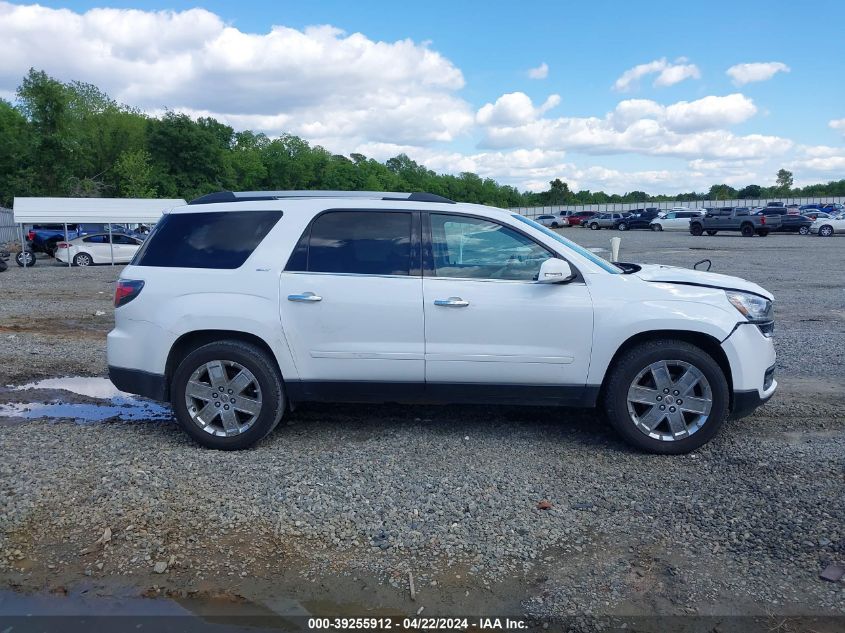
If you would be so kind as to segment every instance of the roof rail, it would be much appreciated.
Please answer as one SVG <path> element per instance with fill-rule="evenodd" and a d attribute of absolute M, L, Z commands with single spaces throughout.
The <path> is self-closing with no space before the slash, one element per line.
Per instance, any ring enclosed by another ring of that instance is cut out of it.
<path fill-rule="evenodd" d="M 223 191 L 207 194 L 192 200 L 186 204 L 193 205 L 232 202 L 258 201 L 267 200 L 320 198 L 359 198 L 383 200 L 418 202 L 433 202 L 455 204 L 453 200 L 434 194 L 423 192 L 384 192 L 362 191 L 328 191 L 292 190 L 290 191 L 251 191 L 241 192 Z"/>

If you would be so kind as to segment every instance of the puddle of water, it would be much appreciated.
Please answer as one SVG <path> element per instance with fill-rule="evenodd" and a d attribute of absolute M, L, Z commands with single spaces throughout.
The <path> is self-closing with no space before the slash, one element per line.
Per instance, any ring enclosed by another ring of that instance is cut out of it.
<path fill-rule="evenodd" d="M 8 385 L 8 387 L 16 391 L 35 389 L 55 389 L 67 391 L 80 395 L 96 398 L 117 398 L 130 399 L 134 397 L 117 389 L 108 378 L 98 377 L 64 377 L 46 379 L 18 386 Z"/>
<path fill-rule="evenodd" d="M 150 402 L 135 401 L 121 404 L 104 405 L 75 403 L 20 403 L 0 404 L 0 417 L 8 417 L 30 419 L 73 419 L 80 424 L 98 422 L 117 417 L 126 421 L 149 420 L 166 420 L 172 418 L 170 409 L 162 405 Z"/>
<path fill-rule="evenodd" d="M 31 419 L 73 419 L 79 424 L 87 424 L 115 418 L 127 421 L 150 420 L 168 420 L 172 418 L 170 407 L 151 401 L 142 399 L 119 390 L 107 378 L 97 377 L 64 377 L 47 379 L 18 386 L 9 385 L 10 390 L 18 392 L 39 389 L 58 390 L 105 401 L 104 403 L 36 402 L 0 404 L 0 417 Z"/>

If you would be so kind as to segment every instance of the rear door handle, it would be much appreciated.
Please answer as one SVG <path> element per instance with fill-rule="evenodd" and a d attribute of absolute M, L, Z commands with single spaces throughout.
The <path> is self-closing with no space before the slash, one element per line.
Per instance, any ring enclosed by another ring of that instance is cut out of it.
<path fill-rule="evenodd" d="M 288 295 L 287 300 L 295 302 L 318 302 L 322 300 L 322 297 L 317 295 L 312 292 L 305 292 L 301 294 L 294 294 Z"/>
<path fill-rule="evenodd" d="M 469 302 L 459 297 L 450 297 L 447 299 L 436 299 L 433 304 L 437 306 L 452 307 L 467 307 L 469 304 Z"/>

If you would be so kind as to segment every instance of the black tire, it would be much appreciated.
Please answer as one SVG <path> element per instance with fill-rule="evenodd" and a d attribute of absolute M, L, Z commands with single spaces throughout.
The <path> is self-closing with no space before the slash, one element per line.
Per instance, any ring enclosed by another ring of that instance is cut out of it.
<path fill-rule="evenodd" d="M 87 253 L 79 253 L 73 257 L 73 264 L 77 266 L 84 267 L 88 266 L 93 265 L 93 258 Z"/>
<path fill-rule="evenodd" d="M 278 424 L 285 410 L 286 402 L 282 378 L 274 362 L 264 350 L 254 344 L 233 340 L 223 340 L 204 345 L 191 352 L 179 363 L 170 383 L 171 403 L 177 419 L 184 430 L 198 443 L 208 448 L 223 450 L 240 450 L 250 447 L 268 435 Z M 255 377 L 261 389 L 262 403 L 258 417 L 251 427 L 237 435 L 226 437 L 213 435 L 205 431 L 191 418 L 185 398 L 187 384 L 193 372 L 204 364 L 216 360 L 233 361 L 248 369 Z"/>
<path fill-rule="evenodd" d="M 690 233 L 694 236 L 701 236 L 704 231 L 703 226 L 699 223 L 692 223 L 690 226 Z"/>
<path fill-rule="evenodd" d="M 769 229 L 758 229 L 756 232 L 758 236 L 763 237 L 764 237 L 768 236 L 770 232 Z"/>
<path fill-rule="evenodd" d="M 551 225 L 551 228 L 555 229 L 560 227 L 560 226 L 557 222 L 553 222 Z"/>
<path fill-rule="evenodd" d="M 808 226 L 802 226 L 798 229 L 798 233 L 801 235 L 807 235 L 810 233 L 809 228 Z"/>
<path fill-rule="evenodd" d="M 652 231 L 659 231 L 657 232 L 663 231 L 663 229 L 662 225 L 658 224 L 651 224 L 650 227 Z"/>
<path fill-rule="evenodd" d="M 832 237 L 834 234 L 833 226 L 829 225 L 823 225 L 819 228 L 818 235 L 821 237 Z"/>
<path fill-rule="evenodd" d="M 5 260 L 0 259 L 0 272 L 4 272 L 8 269 L 8 265 Z"/>
<path fill-rule="evenodd" d="M 595 222 L 594 222 L 590 224 L 590 229 L 593 230 L 600 230 L 600 226 Z"/>
<path fill-rule="evenodd" d="M 716 230 L 707 230 L 706 232 L 708 236 L 712 236 L 716 235 L 718 231 Z"/>
<path fill-rule="evenodd" d="M 15 260 L 18 266 L 23 267 L 31 267 L 35 265 L 37 261 L 33 252 L 28 250 L 19 252 L 15 256 Z M 26 261 L 23 260 L 26 258 Z"/>
<path fill-rule="evenodd" d="M 743 237 L 754 237 L 755 231 L 753 225 L 749 223 L 746 223 L 741 226 L 740 230 Z"/>
<path fill-rule="evenodd" d="M 729 412 L 730 393 L 726 377 L 717 362 L 708 354 L 700 348 L 684 341 L 668 339 L 642 343 L 625 352 L 610 369 L 603 393 L 602 407 L 610 423 L 627 443 L 646 451 L 659 454 L 683 454 L 695 450 L 713 438 L 724 423 Z M 629 388 L 637 375 L 650 364 L 661 360 L 670 361 L 682 361 L 694 366 L 703 374 L 709 383 L 712 395 L 711 409 L 704 424 L 696 431 L 683 439 L 668 441 L 652 438 L 637 428 L 628 410 L 627 396 Z"/>
<path fill-rule="evenodd" d="M 617 228 L 621 231 L 627 231 L 629 227 L 628 227 L 627 223 L 623 222 L 622 222 L 618 224 Z"/>

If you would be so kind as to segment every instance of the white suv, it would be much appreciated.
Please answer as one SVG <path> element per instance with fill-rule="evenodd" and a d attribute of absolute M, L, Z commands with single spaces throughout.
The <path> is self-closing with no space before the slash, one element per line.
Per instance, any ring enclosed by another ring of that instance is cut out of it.
<path fill-rule="evenodd" d="M 757 285 L 735 277 L 655 265 L 612 264 L 533 221 L 502 209 L 453 202 L 430 194 L 354 192 L 223 192 L 203 197 L 165 214 L 118 282 L 115 297 L 116 328 L 107 336 L 110 379 L 122 390 L 170 402 L 180 423 L 201 445 L 221 449 L 243 449 L 265 437 L 295 404 L 306 401 L 379 402 L 496 403 L 600 407 L 625 440 L 655 453 L 682 453 L 695 449 L 713 437 L 728 416 L 742 417 L 770 398 L 775 390 L 772 295 Z M 547 329 L 530 324 L 567 321 L 567 334 L 550 336 Z"/>

